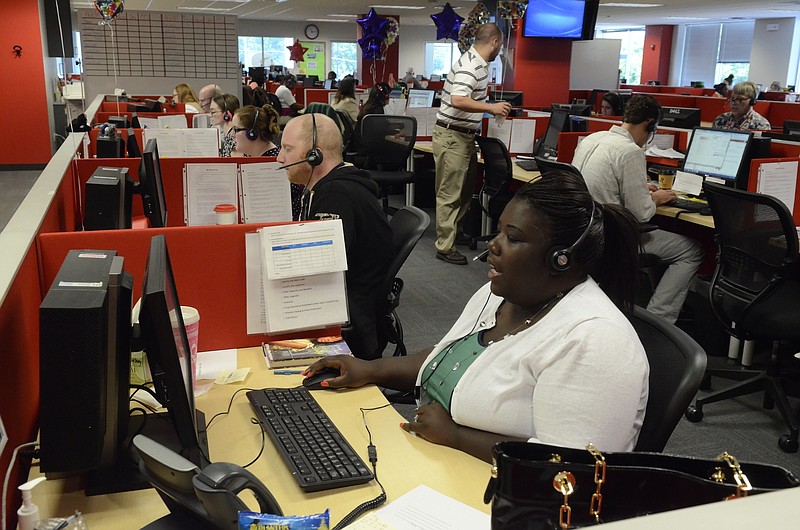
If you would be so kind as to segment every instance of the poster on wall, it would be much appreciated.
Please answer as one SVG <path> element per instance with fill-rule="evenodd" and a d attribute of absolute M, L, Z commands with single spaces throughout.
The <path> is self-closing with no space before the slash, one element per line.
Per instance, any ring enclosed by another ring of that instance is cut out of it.
<path fill-rule="evenodd" d="M 303 57 L 304 61 L 295 63 L 299 73 L 307 75 L 316 75 L 320 81 L 325 80 L 327 73 L 325 67 L 325 43 L 313 41 L 299 41 L 303 47 L 308 48 Z"/>

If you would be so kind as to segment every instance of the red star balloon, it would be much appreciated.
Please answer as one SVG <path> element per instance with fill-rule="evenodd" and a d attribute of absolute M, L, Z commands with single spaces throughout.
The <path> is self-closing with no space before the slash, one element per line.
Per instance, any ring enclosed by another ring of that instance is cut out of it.
<path fill-rule="evenodd" d="M 304 55 L 308 48 L 302 46 L 299 40 L 296 40 L 292 46 L 287 46 L 287 48 L 290 52 L 290 60 L 297 62 L 304 62 Z"/>

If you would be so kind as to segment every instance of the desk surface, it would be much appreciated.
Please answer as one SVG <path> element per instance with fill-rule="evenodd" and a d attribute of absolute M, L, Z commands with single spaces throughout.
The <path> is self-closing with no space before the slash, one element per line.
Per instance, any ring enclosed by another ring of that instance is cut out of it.
<path fill-rule="evenodd" d="M 707 216 L 695 213 L 686 212 L 678 208 L 663 205 L 658 207 L 657 206 L 656 215 L 673 218 L 678 217 L 679 220 L 688 222 L 697 225 L 713 229 L 715 226 L 713 216 Z"/>
<path fill-rule="evenodd" d="M 540 172 L 536 171 L 527 171 L 523 169 L 515 164 L 513 164 L 513 178 L 518 181 L 525 183 L 529 182 L 536 177 L 540 175 Z M 424 153 L 432 153 L 432 142 L 426 142 L 416 142 L 414 148 L 416 151 Z M 479 163 L 483 163 L 482 158 L 478 158 Z"/>
<path fill-rule="evenodd" d="M 399 425 L 404 419 L 391 407 L 365 413 L 378 454 L 377 474 L 386 489 L 389 503 L 422 483 L 459 501 L 488 513 L 490 508 L 481 500 L 490 475 L 490 465 L 456 450 L 432 444 L 402 431 Z M 47 480 L 37 487 L 34 498 L 42 517 L 66 516 L 80 509 L 90 529 L 121 528 L 139 528 L 169 512 L 154 489 L 92 497 L 85 497 L 78 479 Z M 263 454 L 248 469 L 261 479 L 274 495 L 286 514 L 313 514 L 331 508 L 331 527 L 359 504 L 375 497 L 381 492 L 375 481 L 362 485 L 309 494 L 300 491 L 268 437 Z M 255 458 L 261 446 L 261 428 L 250 422 L 252 412 L 244 391 L 234 400 L 230 415 L 215 419 L 208 430 L 211 460 L 244 464 Z M 368 438 L 358 407 L 374 407 L 386 404 L 386 400 L 376 386 L 353 390 L 317 391 L 314 396 L 361 457 L 368 463 L 367 448 Z M 259 348 L 239 349 L 238 365 L 252 369 L 243 386 L 255 389 L 267 387 L 292 387 L 301 384 L 301 375 L 278 376 L 266 369 Z M 243 385 L 215 385 L 209 393 L 197 399 L 197 406 L 208 419 L 216 413 L 226 411 L 231 395 Z M 31 472 L 31 478 L 41 475 L 35 466 Z"/>

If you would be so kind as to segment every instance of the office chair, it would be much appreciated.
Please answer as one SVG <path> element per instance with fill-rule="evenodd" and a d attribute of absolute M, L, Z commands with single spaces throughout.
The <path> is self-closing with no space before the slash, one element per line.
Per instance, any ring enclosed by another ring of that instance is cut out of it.
<path fill-rule="evenodd" d="M 388 214 L 392 214 L 397 210 L 388 206 L 389 189 L 395 185 L 406 185 L 406 205 L 412 205 L 414 193 L 413 185 L 414 173 L 408 170 L 408 161 L 413 149 L 416 138 L 417 122 L 413 116 L 378 114 L 367 114 L 360 120 L 360 136 L 366 155 L 366 160 L 360 163 L 361 168 L 369 171 L 371 178 L 380 186 L 383 208 Z"/>
<path fill-rule="evenodd" d="M 483 212 L 493 224 L 499 218 L 503 211 L 514 195 L 509 189 L 513 178 L 513 167 L 510 155 L 505 145 L 497 138 L 478 136 L 476 138 L 483 160 L 484 173 L 482 186 L 479 195 L 479 204 Z M 478 242 L 491 240 L 495 234 L 491 234 L 483 236 L 475 236 L 467 247 L 473 250 L 477 249 Z"/>
<path fill-rule="evenodd" d="M 340 110 L 336 110 L 341 128 L 343 139 L 343 154 L 347 152 L 354 129 L 354 122 L 348 113 Z"/>
<path fill-rule="evenodd" d="M 538 156 L 533 156 L 540 172 L 543 174 L 559 170 L 566 171 L 582 177 L 582 175 L 579 170 L 570 164 L 549 159 Z"/>
<path fill-rule="evenodd" d="M 634 451 L 661 452 L 689 404 L 697 392 L 705 372 L 707 360 L 704 350 L 684 331 L 662 318 L 655 315 L 636 305 L 633 313 L 628 317 L 645 349 L 650 368 L 649 381 L 649 396 L 645 416 Z"/>
<path fill-rule="evenodd" d="M 307 105 L 303 113 L 306 114 L 310 114 L 317 113 L 326 115 L 334 121 L 341 132 L 342 128 L 337 111 L 335 110 L 329 105 L 325 103 L 313 102 Z"/>
<path fill-rule="evenodd" d="M 771 356 L 763 369 L 709 369 L 706 374 L 740 381 L 732 386 L 696 400 L 694 406 L 687 408 L 686 417 L 693 422 L 701 421 L 705 404 L 764 391 L 764 408 L 770 409 L 776 404 L 790 432 L 779 438 L 779 445 L 784 452 L 796 452 L 798 448 L 798 420 L 788 401 L 779 370 L 780 341 L 797 341 L 800 337 L 800 283 L 789 279 L 798 262 L 798 239 L 792 215 L 784 204 L 774 197 L 730 188 L 707 182 L 702 185 L 715 220 L 718 248 L 716 268 L 711 283 L 709 294 L 712 310 L 733 338 L 746 341 L 765 339 L 773 342 Z"/>
<path fill-rule="evenodd" d="M 264 91 L 264 96 L 269 104 L 276 110 L 278 116 L 282 116 L 282 105 L 279 98 L 276 94 L 270 92 Z"/>

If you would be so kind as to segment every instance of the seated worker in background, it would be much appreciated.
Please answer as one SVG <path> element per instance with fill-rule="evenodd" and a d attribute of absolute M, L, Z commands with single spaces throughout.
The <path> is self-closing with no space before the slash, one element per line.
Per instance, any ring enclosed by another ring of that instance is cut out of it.
<path fill-rule="evenodd" d="M 410 88 L 420 88 L 420 84 L 419 80 L 415 76 L 413 67 L 409 67 L 406 72 L 406 75 L 400 81 L 405 84 Z"/>
<path fill-rule="evenodd" d="M 215 97 L 210 104 L 210 110 L 211 124 L 220 130 L 220 157 L 231 157 L 236 148 L 235 134 L 233 120 L 234 112 L 240 107 L 238 98 L 232 94 L 223 94 L 225 95 Z"/>
<path fill-rule="evenodd" d="M 341 374 L 322 383 L 329 388 L 357 387 L 372 383 L 393 389 L 416 392 L 418 403 L 415 420 L 400 427 L 429 441 L 460 450 L 489 462 L 493 444 L 504 440 L 535 441 L 583 449 L 591 441 L 602 451 L 632 451 L 638 438 L 647 405 L 649 366 L 644 349 L 623 311 L 632 308 L 634 294 L 631 280 L 638 268 L 638 227 L 630 214 L 618 205 L 595 204 L 582 179 L 571 173 L 558 171 L 545 174 L 521 188 L 500 217 L 498 234 L 488 243 L 489 282 L 475 293 L 452 328 L 434 347 L 409 356 L 384 358 L 370 363 L 342 356 L 329 357 L 310 366 L 305 373 L 310 375 L 325 367 L 337 368 Z M 557 253 L 569 254 L 562 262 Z"/>
<path fill-rule="evenodd" d="M 727 84 L 729 87 L 733 85 L 734 75 L 735 74 L 730 74 L 725 78 L 724 78 L 723 82 Z"/>
<path fill-rule="evenodd" d="M 215 84 L 209 84 L 200 89 L 199 96 L 199 102 L 203 113 L 210 113 L 211 109 L 211 101 L 215 98 L 223 95 L 224 93 L 220 87 Z"/>
<path fill-rule="evenodd" d="M 334 97 L 332 105 L 333 109 L 345 112 L 350 117 L 353 125 L 357 121 L 359 112 L 359 107 L 355 97 L 355 80 L 351 77 L 346 77 L 339 83 L 336 94 Z"/>
<path fill-rule="evenodd" d="M 282 107 L 282 114 L 285 116 L 296 116 L 303 106 L 297 102 L 292 92 L 292 90 L 296 87 L 297 83 L 296 76 L 289 74 L 282 80 L 282 84 L 276 89 L 275 94 L 279 99 Z"/>
<path fill-rule="evenodd" d="M 731 110 L 718 116 L 713 123 L 714 128 L 749 130 L 769 130 L 771 127 L 769 121 L 754 110 L 753 107 L 756 103 L 758 92 L 756 85 L 749 81 L 743 81 L 734 86 L 729 102 Z"/>
<path fill-rule="evenodd" d="M 185 103 L 185 113 L 201 113 L 201 107 L 193 90 L 187 83 L 182 83 L 175 86 L 173 90 L 173 100 L 177 103 Z"/>
<path fill-rule="evenodd" d="M 267 104 L 261 107 L 247 106 L 239 108 L 234 114 L 232 122 L 237 151 L 245 156 L 257 156 L 274 157 L 278 156 L 280 149 L 275 142 L 281 132 L 278 124 L 279 116 L 271 105 Z M 297 220 L 300 213 L 300 205 L 304 186 L 297 184 L 291 184 L 292 219 Z"/>
<path fill-rule="evenodd" d="M 722 98 L 727 98 L 729 94 L 729 86 L 726 82 L 721 82 L 714 86 L 714 92 L 711 97 Z"/>
<path fill-rule="evenodd" d="M 655 189 L 648 184 L 644 147 L 655 133 L 660 112 L 660 104 L 650 95 L 634 95 L 626 105 L 622 126 L 612 126 L 610 130 L 593 133 L 578 144 L 572 163 L 582 174 L 594 199 L 603 204 L 618 204 L 628 209 L 639 222 L 649 221 L 656 212 L 656 207 L 676 197 L 672 191 Z M 642 246 L 645 253 L 654 255 L 667 265 L 667 269 L 658 284 L 647 306 L 648 310 L 672 323 L 676 321 L 688 293 L 689 285 L 705 256 L 698 242 L 684 236 L 661 230 L 655 230 L 641 235 Z"/>
<path fill-rule="evenodd" d="M 385 281 L 387 270 L 395 255 L 392 230 L 387 221 L 379 200 L 379 189 L 368 173 L 342 161 L 342 135 L 335 121 L 322 114 L 308 114 L 290 120 L 282 134 L 282 148 L 277 159 L 280 164 L 292 166 L 286 168 L 288 178 L 292 183 L 306 187 L 299 220 L 342 219 L 348 267 L 346 281 L 350 329 L 343 329 L 342 334 L 354 355 L 362 360 L 380 358 L 386 343 L 385 339 L 379 336 L 377 321 L 387 295 Z M 316 147 L 312 144 L 316 128 Z"/>
<path fill-rule="evenodd" d="M 329 71 L 327 75 L 326 79 L 330 81 L 331 81 L 331 88 L 336 88 L 337 82 L 337 76 L 336 72 L 332 71 Z"/>
<path fill-rule="evenodd" d="M 378 82 L 371 89 L 367 101 L 361 109 L 356 119 L 359 120 L 365 115 L 370 114 L 384 114 L 384 108 L 389 101 L 392 88 L 386 83 Z"/>
<path fill-rule="evenodd" d="M 624 112 L 624 102 L 620 94 L 613 92 L 606 92 L 601 101 L 600 108 L 600 116 L 623 116 Z"/>
<path fill-rule="evenodd" d="M 770 84 L 769 91 L 772 92 L 778 92 L 782 91 L 782 86 L 780 82 L 778 81 L 774 81 Z"/>

